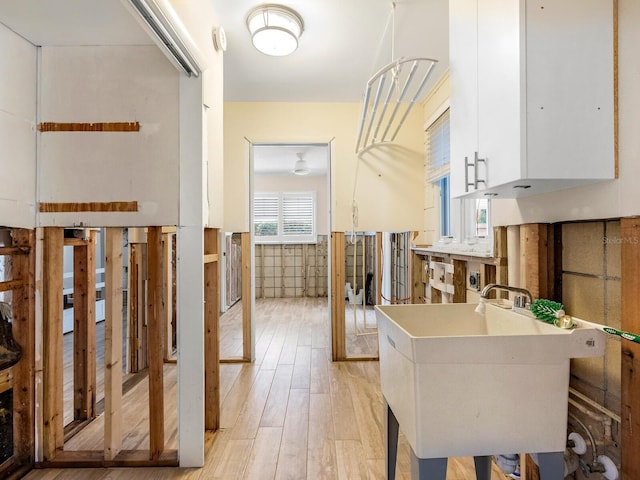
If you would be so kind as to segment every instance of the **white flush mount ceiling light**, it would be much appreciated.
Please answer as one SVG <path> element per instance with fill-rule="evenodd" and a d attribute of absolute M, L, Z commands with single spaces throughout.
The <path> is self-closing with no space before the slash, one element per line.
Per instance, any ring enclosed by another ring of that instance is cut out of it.
<path fill-rule="evenodd" d="M 309 173 L 309 168 L 306 161 L 304 160 L 303 155 L 302 153 L 296 153 L 298 159 L 295 164 L 293 172 L 296 175 L 308 175 Z"/>
<path fill-rule="evenodd" d="M 302 33 L 304 28 L 303 20 L 297 12 L 285 6 L 273 4 L 264 4 L 255 8 L 248 14 L 246 22 L 255 48 L 262 53 L 273 56 L 285 56 L 294 52 L 298 46 L 298 40 Z"/>

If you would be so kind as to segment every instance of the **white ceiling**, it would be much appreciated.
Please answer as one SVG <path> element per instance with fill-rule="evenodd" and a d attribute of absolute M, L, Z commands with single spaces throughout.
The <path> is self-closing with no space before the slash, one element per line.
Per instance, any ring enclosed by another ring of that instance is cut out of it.
<path fill-rule="evenodd" d="M 119 0 L 0 0 L 0 22 L 8 27 L 35 45 L 40 46 L 105 45 L 135 45 L 154 44 L 139 25 L 137 21 Z"/>
<path fill-rule="evenodd" d="M 254 145 L 253 154 L 254 171 L 256 174 L 271 175 L 293 175 L 292 171 L 298 158 L 299 153 L 309 166 L 309 176 L 326 175 L 329 158 L 329 150 L 327 145 L 302 145 Z"/>
<path fill-rule="evenodd" d="M 390 62 L 392 58 L 421 56 L 439 60 L 430 80 L 432 86 L 448 66 L 448 0 L 396 0 L 395 22 L 392 21 L 392 1 L 385 0 L 282 0 L 282 4 L 294 9 L 303 17 L 305 25 L 298 50 L 288 57 L 270 57 L 260 53 L 252 47 L 245 21 L 250 10 L 262 2 L 258 0 L 211 0 L 227 35 L 228 47 L 224 61 L 225 101 L 361 102 L 367 80 L 379 69 Z M 394 55 L 391 54 L 393 37 Z"/>
<path fill-rule="evenodd" d="M 425 92 L 439 79 L 448 66 L 448 0 L 397 0 L 394 16 L 391 0 L 282 0 L 282 4 L 294 9 L 303 17 L 305 25 L 297 50 L 289 57 L 271 57 L 260 53 L 252 47 L 245 21 L 249 11 L 262 2 L 258 0 L 210 0 L 227 35 L 228 47 L 224 59 L 225 101 L 339 102 L 358 102 L 362 100 L 366 82 L 374 73 L 393 59 L 421 56 L 438 60 Z M 154 44 L 120 0 L 0 0 L 0 21 L 36 46 L 90 45 L 138 45 Z M 254 157 L 256 172 L 275 167 L 282 173 L 291 170 L 299 147 L 272 146 Z M 326 155 L 316 153 L 316 148 L 308 147 L 307 158 L 315 169 L 321 169 L 321 156 L 326 169 Z"/>

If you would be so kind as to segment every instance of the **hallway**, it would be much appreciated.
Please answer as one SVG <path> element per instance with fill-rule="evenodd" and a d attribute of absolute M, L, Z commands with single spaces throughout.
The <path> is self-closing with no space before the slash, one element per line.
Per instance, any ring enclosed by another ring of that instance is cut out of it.
<path fill-rule="evenodd" d="M 256 363 L 221 364 L 221 430 L 215 433 L 207 433 L 205 465 L 202 469 L 161 468 L 121 469 L 34 470 L 25 478 L 32 480 L 88 479 L 92 480 L 143 479 L 153 480 L 196 479 L 384 479 L 383 410 L 377 362 L 331 362 L 327 298 L 256 300 Z M 102 427 L 100 417 L 71 441 L 74 449 L 100 448 L 95 442 Z M 447 480 L 465 480 L 475 478 L 472 459 L 450 459 Z M 125 396 L 126 411 L 141 421 L 146 412 L 135 411 L 136 401 L 146 402 L 146 382 L 142 381 Z M 397 479 L 410 480 L 408 445 L 401 434 Z M 168 363 L 165 367 L 165 392 L 175 398 L 176 367 Z M 167 412 L 167 426 L 174 431 L 165 433 L 172 445 L 175 440 L 175 407 L 174 398 L 167 401 L 174 409 Z M 144 445 L 148 438 L 128 438 L 138 445 Z M 506 478 L 494 466 L 493 480 Z"/>

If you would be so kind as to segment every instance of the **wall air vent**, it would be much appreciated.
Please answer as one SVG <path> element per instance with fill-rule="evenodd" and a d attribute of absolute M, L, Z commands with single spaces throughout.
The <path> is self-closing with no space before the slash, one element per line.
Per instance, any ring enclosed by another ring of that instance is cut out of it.
<path fill-rule="evenodd" d="M 195 43 L 180 19 L 169 3 L 165 0 L 121 0 L 124 4 L 134 11 L 137 19 L 176 67 L 183 71 L 189 76 L 198 77 L 204 69 L 202 57 Z"/>

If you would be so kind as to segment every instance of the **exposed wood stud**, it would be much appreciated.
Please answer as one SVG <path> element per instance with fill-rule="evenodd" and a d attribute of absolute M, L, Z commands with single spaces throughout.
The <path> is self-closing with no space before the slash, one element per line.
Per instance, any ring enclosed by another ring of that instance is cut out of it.
<path fill-rule="evenodd" d="M 436 288 L 430 286 L 431 290 L 431 303 L 438 303 L 436 304 L 442 303 L 442 291 Z M 429 259 L 433 261 L 436 262 L 442 262 L 443 258 L 434 256 Z M 430 268 L 430 272 L 429 276 L 432 280 L 434 273 L 433 269 Z"/>
<path fill-rule="evenodd" d="M 34 460 L 34 455 L 35 393 L 35 251 L 35 231 L 26 229 L 13 229 L 11 233 L 13 241 L 13 245 L 17 250 L 29 252 L 28 256 L 17 252 L 13 262 L 13 274 L 23 279 L 23 288 L 13 292 L 12 301 L 12 333 L 15 339 L 22 347 L 22 360 L 12 367 L 13 378 L 14 426 L 14 460 L 17 465 L 31 465 Z"/>
<path fill-rule="evenodd" d="M 38 125 L 38 130 L 41 132 L 138 132 L 140 129 L 140 122 L 108 122 L 86 123 L 72 123 L 50 122 L 43 122 Z"/>
<path fill-rule="evenodd" d="M 123 467 L 133 468 L 134 467 L 174 467 L 178 466 L 178 456 L 176 450 L 165 450 L 158 460 L 153 461 L 149 460 L 149 450 L 122 450 L 117 456 L 110 460 L 102 458 L 102 452 L 90 450 L 76 450 L 74 451 L 63 451 L 52 461 L 45 461 L 40 463 L 39 466 L 45 468 L 100 468 Z M 84 478 L 82 473 L 78 472 L 78 478 Z M 142 472 L 138 473 L 142 479 Z M 138 478 L 134 473 L 132 476 Z"/>
<path fill-rule="evenodd" d="M 64 203 L 42 202 L 39 203 L 39 211 L 42 213 L 64 213 L 87 212 L 138 212 L 138 201 L 121 201 L 119 202 L 72 202 Z"/>
<path fill-rule="evenodd" d="M 163 356 L 163 326 L 164 320 L 163 295 L 162 254 L 162 227 L 149 227 L 147 235 L 148 251 L 148 271 L 149 275 L 148 298 L 148 344 L 149 366 L 149 417 L 150 439 L 150 460 L 158 460 L 164 449 L 164 406 L 163 371 L 164 367 Z"/>
<path fill-rule="evenodd" d="M 218 254 L 205 254 L 204 257 L 204 263 L 206 264 L 216 262 L 218 261 Z"/>
<path fill-rule="evenodd" d="M 147 285 L 148 279 L 147 256 L 147 244 L 143 243 L 130 243 L 129 276 L 130 274 L 129 291 L 129 327 L 130 373 L 136 373 L 144 369 L 148 366 L 147 334 Z"/>
<path fill-rule="evenodd" d="M 0 249 L 0 255 L 29 255 L 32 248 L 28 246 L 2 246 Z M 11 232 L 20 232 L 24 229 L 15 229 Z M 21 233 L 17 235 L 22 235 Z"/>
<path fill-rule="evenodd" d="M 418 304 L 425 303 L 424 287 L 423 279 L 422 256 L 412 251 L 410 252 L 411 258 L 411 264 L 410 275 L 412 287 L 411 296 L 411 303 Z"/>
<path fill-rule="evenodd" d="M 218 430 L 220 421 L 220 394 L 219 345 L 219 314 L 220 310 L 219 281 L 220 272 L 219 263 L 204 263 L 204 294 L 205 308 L 204 313 L 205 335 L 205 427 L 208 430 Z M 219 229 L 204 228 L 204 247 L 205 257 L 214 255 L 218 259 L 219 245 Z"/>
<path fill-rule="evenodd" d="M 22 288 L 24 282 L 22 278 L 17 278 L 8 281 L 0 282 L 0 292 L 9 291 L 10 291 Z"/>
<path fill-rule="evenodd" d="M 346 349 L 345 302 L 344 288 L 346 279 L 345 254 L 345 234 L 342 232 L 332 232 L 331 235 L 331 312 L 332 357 L 334 361 L 345 360 L 347 356 Z"/>
<path fill-rule="evenodd" d="M 43 249 L 43 343 L 46 347 L 43 353 L 43 456 L 44 460 L 52 460 L 56 455 L 57 451 L 62 449 L 64 445 L 63 412 L 63 354 L 63 299 L 62 295 L 63 285 L 63 253 L 64 233 L 63 228 L 57 227 L 44 227 Z"/>
<path fill-rule="evenodd" d="M 635 479 L 640 478 L 640 457 L 637 453 L 640 449 L 640 388 L 640 345 L 635 343 L 623 340 L 621 344 L 622 352 L 621 393 L 621 410 L 622 416 L 621 431 L 621 479 Z M 621 218 L 621 326 L 622 330 L 636 333 L 640 331 L 640 297 L 638 293 L 640 289 L 640 218 Z"/>
<path fill-rule="evenodd" d="M 522 286 L 529 290 L 534 298 L 548 298 L 553 293 L 550 288 L 549 279 L 553 272 L 553 268 L 549 268 L 553 258 L 551 251 L 554 245 L 549 243 L 549 234 L 550 226 L 547 224 L 527 224 L 520 227 L 521 272 L 525 275 L 525 285 Z"/>
<path fill-rule="evenodd" d="M 376 273 L 377 271 L 376 280 L 376 304 L 381 306 L 382 302 L 382 281 L 383 271 L 382 267 L 383 263 L 382 257 L 383 253 L 383 247 L 382 232 L 376 232 Z"/>
<path fill-rule="evenodd" d="M 466 283 L 467 273 L 466 262 L 461 260 L 453 260 L 453 280 L 452 278 L 454 289 L 453 297 L 452 299 L 453 303 L 465 303 L 467 290 L 466 289 Z"/>
<path fill-rule="evenodd" d="M 494 228 L 494 256 L 497 261 L 494 280 L 497 284 L 509 285 L 508 270 L 507 262 L 508 258 L 507 241 L 507 228 L 503 226 Z M 499 291 L 495 294 L 501 298 L 508 298 L 508 292 L 503 291 Z"/>
<path fill-rule="evenodd" d="M 74 290 L 73 295 L 74 307 L 74 420 L 85 420 L 94 417 L 96 378 L 96 350 L 96 327 L 95 304 L 96 300 L 95 273 L 95 248 L 97 241 L 97 231 L 90 231 L 91 238 L 89 242 L 73 247 L 73 254 L 74 264 L 73 268 Z"/>
<path fill-rule="evenodd" d="M 120 453 L 122 445 L 122 324 L 122 297 L 123 233 L 122 228 L 111 227 L 106 229 L 105 254 L 105 344 L 104 416 L 104 460 L 113 460 Z"/>
<path fill-rule="evenodd" d="M 241 235 L 242 280 L 241 282 L 242 286 L 242 301 L 243 317 L 242 321 L 243 329 L 243 360 L 248 361 L 253 361 L 252 346 L 251 305 L 252 304 L 251 297 L 251 249 L 250 234 L 244 231 Z"/>

